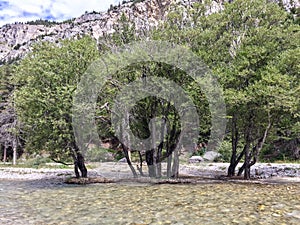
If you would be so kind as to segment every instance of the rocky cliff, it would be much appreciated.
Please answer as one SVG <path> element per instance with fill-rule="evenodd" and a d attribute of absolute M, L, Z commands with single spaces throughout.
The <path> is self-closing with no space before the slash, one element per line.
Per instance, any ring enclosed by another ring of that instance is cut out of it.
<path fill-rule="evenodd" d="M 129 1 L 123 1 L 123 4 L 117 6 L 113 6 L 106 12 L 97 12 L 87 13 L 77 18 L 60 23 L 41 24 L 37 23 L 19 23 L 3 25 L 0 29 L 0 65 L 7 62 L 23 57 L 31 48 L 32 44 L 38 41 L 44 41 L 59 42 L 59 40 L 64 39 L 81 36 L 86 34 L 90 35 L 96 39 L 105 34 L 109 34 L 114 32 L 114 26 L 123 13 L 131 20 L 135 22 L 137 29 L 141 28 L 148 29 L 158 25 L 166 16 L 171 9 L 173 5 L 180 5 L 184 7 L 190 7 L 191 4 L 195 2 L 203 2 L 200 0 L 133 0 Z M 209 13 L 223 9 L 224 0 L 217 0 L 212 2 L 212 6 L 207 9 Z M 299 0 L 294 1 L 286 0 L 282 0 L 286 8 L 299 7 Z"/>

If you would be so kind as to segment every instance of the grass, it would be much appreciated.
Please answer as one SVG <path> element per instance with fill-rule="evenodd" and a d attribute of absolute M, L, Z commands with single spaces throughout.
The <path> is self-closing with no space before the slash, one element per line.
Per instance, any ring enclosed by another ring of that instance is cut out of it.
<path fill-rule="evenodd" d="M 57 169 L 68 169 L 73 168 L 73 165 L 69 166 L 57 163 L 52 163 L 51 159 L 42 157 L 36 157 L 38 158 L 29 159 L 25 161 L 17 161 L 17 163 L 18 164 L 14 165 L 10 162 L 11 163 L 5 162 L 7 163 L 0 163 L 0 167 L 6 167 L 23 168 L 31 168 L 38 169 L 42 168 Z"/>
<path fill-rule="evenodd" d="M 39 169 L 43 168 L 48 169 L 74 169 L 73 162 L 68 162 L 66 163 L 71 165 L 66 165 L 58 163 L 54 163 L 51 159 L 48 158 L 38 157 L 36 158 L 29 159 L 25 161 L 21 161 L 19 160 L 16 165 L 13 165 L 12 162 L 0 162 L 0 168 L 12 167 L 17 168 L 30 168 Z M 98 166 L 94 163 L 86 163 L 87 170 L 88 169 L 93 169 L 97 167 Z"/>

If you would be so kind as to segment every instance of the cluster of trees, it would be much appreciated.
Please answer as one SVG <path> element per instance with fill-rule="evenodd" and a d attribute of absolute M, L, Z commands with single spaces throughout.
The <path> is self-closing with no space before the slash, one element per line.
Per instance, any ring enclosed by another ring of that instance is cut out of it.
<path fill-rule="evenodd" d="M 179 8 L 169 14 L 167 19 L 163 25 L 151 31 L 136 30 L 134 24 L 122 16 L 116 28 L 116 33 L 96 41 L 89 37 L 76 40 L 63 41 L 60 46 L 50 43 L 38 43 L 27 57 L 13 65 L 1 65 L 0 144 L 2 151 L 10 146 L 16 153 L 18 148 L 31 152 L 47 151 L 52 159 L 62 162 L 71 158 L 74 162 L 76 176 L 87 176 L 84 156 L 76 144 L 72 123 L 72 107 L 74 94 L 82 76 L 92 62 L 117 47 L 135 41 L 149 39 L 167 41 L 186 46 L 199 56 L 217 77 L 223 88 L 226 103 L 228 123 L 225 138 L 230 144 L 230 165 L 228 169 L 228 176 L 234 176 L 239 162 L 243 161 L 243 166 L 239 168 L 238 175 L 244 174 L 245 179 L 250 179 L 250 167 L 255 164 L 263 151 L 269 151 L 279 144 L 293 151 L 294 157 L 299 157 L 300 109 L 300 67 L 300 28 L 297 17 L 293 16 L 278 5 L 261 0 L 238 1 L 225 5 L 225 10 L 206 16 L 206 5 L 198 3 L 187 9 Z M 149 62 L 131 65 L 111 75 L 111 79 L 106 83 L 97 100 L 95 115 L 98 132 L 101 139 L 118 141 L 110 117 L 114 100 L 123 87 L 136 80 L 155 76 L 170 79 L 183 88 L 191 97 L 197 109 L 200 123 L 198 139 L 190 142 L 204 143 L 209 140 L 211 133 L 211 115 L 205 94 L 193 79 L 177 68 L 163 63 Z M 180 116 L 172 103 L 157 97 L 148 97 L 139 101 L 128 114 L 124 123 L 129 124 L 134 134 L 141 138 L 155 137 L 155 130 L 148 127 L 153 118 L 159 118 L 167 124 L 168 129 L 160 125 L 163 135 L 155 141 L 159 144 L 148 151 L 138 151 L 140 162 L 146 160 L 150 177 L 162 177 L 161 162 L 166 160 L 168 165 L 166 176 L 177 177 L 180 152 L 175 151 L 181 131 Z M 138 175 L 131 163 L 128 146 L 121 143 L 114 146 L 118 150 L 122 150 L 134 175 Z M 142 162 L 137 170 L 143 175 Z"/>

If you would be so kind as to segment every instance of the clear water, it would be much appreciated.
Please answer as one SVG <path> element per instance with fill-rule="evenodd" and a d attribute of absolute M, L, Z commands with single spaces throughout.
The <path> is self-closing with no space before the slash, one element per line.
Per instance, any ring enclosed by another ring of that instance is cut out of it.
<path fill-rule="evenodd" d="M 2 181 L 0 183 L 0 224 L 35 224 L 39 225 L 46 224 L 145 224 L 253 224 L 300 224 L 300 185 L 293 185 L 289 184 L 281 185 L 235 184 L 231 183 L 184 185 L 150 185 L 130 183 L 116 184 L 102 184 L 82 186 L 36 181 Z"/>

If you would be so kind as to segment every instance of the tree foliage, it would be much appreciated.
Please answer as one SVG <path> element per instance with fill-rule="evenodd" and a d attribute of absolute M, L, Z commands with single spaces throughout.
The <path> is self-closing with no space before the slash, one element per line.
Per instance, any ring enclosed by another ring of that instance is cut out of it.
<path fill-rule="evenodd" d="M 51 158 L 62 162 L 72 156 L 82 172 L 82 176 L 86 176 L 84 164 L 80 164 L 82 160 L 82 156 L 76 145 L 71 122 L 72 122 L 71 107 L 72 109 L 72 95 L 76 89 L 82 75 L 85 71 L 90 63 L 98 57 L 98 53 L 95 42 L 88 36 L 78 40 L 72 40 L 63 41 L 59 47 L 51 43 L 44 42 L 35 46 L 32 52 L 21 62 L 16 71 L 15 78 L 16 85 L 19 87 L 15 94 L 16 109 L 25 132 L 26 146 L 27 151 L 40 151 L 44 150 L 50 153 Z M 78 177 L 78 170 L 76 174 Z"/>
<path fill-rule="evenodd" d="M 45 42 L 36 45 L 28 56 L 22 60 L 14 72 L 14 80 L 16 87 L 15 97 L 16 111 L 24 132 L 23 136 L 26 141 L 26 150 L 32 152 L 48 151 L 53 159 L 60 161 L 74 157 L 76 175 L 79 176 L 77 166 L 81 171 L 83 176 L 87 176 L 83 157 L 76 145 L 71 120 L 72 96 L 85 70 L 98 56 L 111 51 L 115 48 L 134 41 L 148 39 L 163 40 L 187 46 L 203 60 L 218 78 L 223 88 L 226 102 L 228 122 L 226 137 L 226 146 L 231 143 L 231 156 L 228 176 L 234 176 L 239 162 L 243 161 L 243 165 L 239 170 L 238 175 L 244 174 L 245 179 L 250 179 L 250 167 L 256 163 L 265 144 L 271 145 L 279 142 L 288 146 L 293 145 L 294 153 L 299 152 L 300 82 L 299 68 L 300 50 L 300 30 L 298 17 L 292 16 L 277 4 L 262 0 L 237 0 L 232 3 L 226 3 L 224 10 L 207 15 L 206 10 L 211 6 L 196 2 L 190 9 L 174 6 L 174 11 L 169 13 L 166 21 L 158 28 L 150 31 L 145 27 L 137 30 L 135 25 L 123 14 L 114 28 L 116 32 L 98 39 L 98 45 L 88 36 L 78 40 L 63 41 L 58 45 Z M 211 117 L 205 94 L 197 84 L 182 71 L 169 65 L 155 62 L 131 65 L 117 72 L 105 85 L 97 101 L 96 120 L 99 134 L 102 139 L 114 139 L 117 143 L 115 149 L 122 149 L 134 174 L 138 175 L 131 164 L 129 147 L 116 140 L 111 122 L 110 114 L 115 98 L 126 85 L 136 80 L 145 80 L 152 76 L 164 77 L 173 81 L 182 87 L 192 98 L 200 115 L 201 127 L 199 127 L 200 136 L 196 144 L 205 142 L 209 139 L 211 128 Z M 159 146 L 145 152 L 141 151 L 139 155 L 141 164 L 144 156 L 147 163 L 150 176 L 161 177 L 161 161 L 166 160 L 168 164 L 168 177 L 176 177 L 178 173 L 179 154 L 173 151 L 181 131 L 177 113 L 173 105 L 161 98 L 149 97 L 139 101 L 128 114 L 127 121 L 135 134 L 143 138 L 153 135 L 149 125 L 151 119 L 158 117 L 168 122 L 169 129 L 166 136 L 157 140 Z M 0 121 L 2 133 L 4 121 L 1 116 L 5 113 L 8 96 L 12 87 L 7 84 L 7 72 L 10 68 L 2 66 L 1 71 L 1 86 Z"/>

